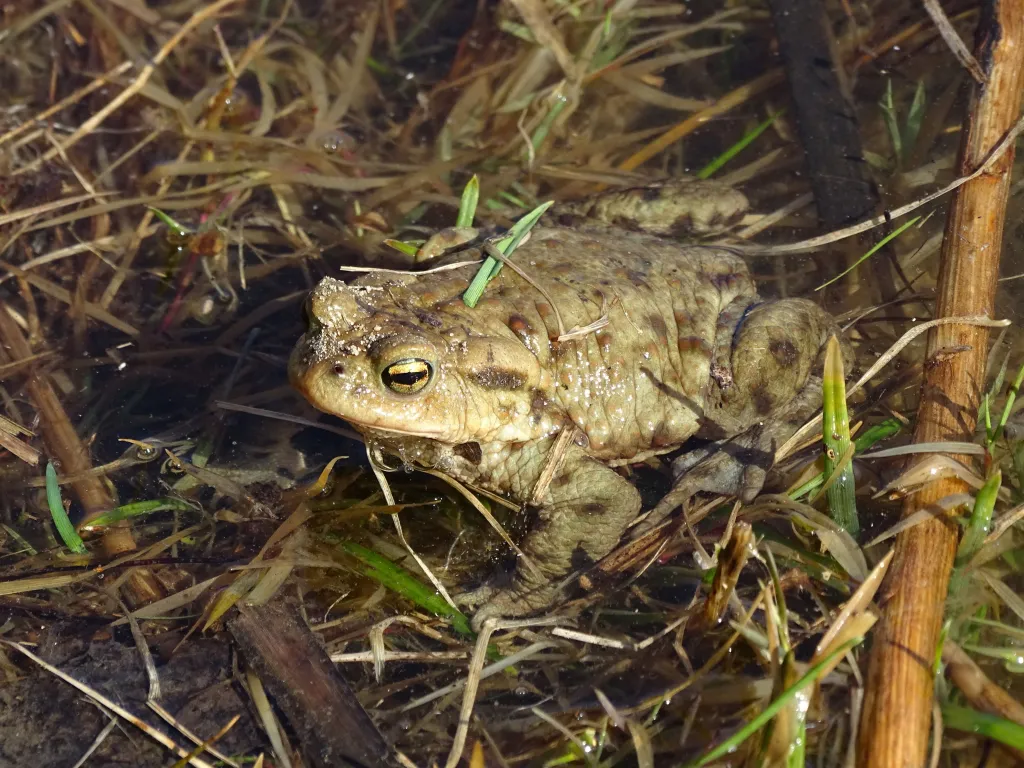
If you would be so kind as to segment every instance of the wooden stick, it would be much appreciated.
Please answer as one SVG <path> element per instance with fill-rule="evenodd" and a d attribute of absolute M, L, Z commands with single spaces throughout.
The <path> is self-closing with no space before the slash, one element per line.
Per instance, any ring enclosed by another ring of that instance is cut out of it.
<path fill-rule="evenodd" d="M 858 764 L 866 768 L 901 768 L 926 765 L 933 699 L 934 665 L 947 590 L 958 538 L 958 525 L 943 514 L 899 534 L 886 590 L 890 596 L 873 640 L 869 674 L 858 739 Z M 937 315 L 992 315 L 1013 156 L 1012 147 L 986 172 L 957 189 L 948 213 L 939 274 Z M 975 54 L 988 76 L 988 84 L 974 89 L 962 138 L 959 163 L 961 174 L 977 168 L 1017 121 L 1024 89 L 1024 0 L 985 0 L 978 27 Z M 972 440 L 984 380 L 988 335 L 984 327 L 950 324 L 934 328 L 929 334 L 923 387 L 915 435 L 917 441 Z M 961 480 L 950 478 L 938 480 L 910 499 L 902 511 L 905 517 L 951 494 L 969 492 Z"/>
<path fill-rule="evenodd" d="M 60 462 L 61 473 L 78 477 L 71 486 L 85 512 L 83 524 L 110 510 L 116 504 L 102 477 L 88 472 L 92 467 L 88 451 L 79 437 L 50 380 L 35 366 L 31 366 L 25 384 L 25 391 L 39 414 L 39 428 L 49 454 Z M 37 357 L 17 324 L 7 311 L 5 303 L 0 299 L 0 363 L 31 360 Z M 158 581 L 145 569 L 134 569 L 128 583 L 130 600 L 136 605 L 146 604 L 164 596 Z M 106 560 L 136 549 L 130 526 L 112 526 L 104 535 L 102 542 L 102 555 Z"/>
<path fill-rule="evenodd" d="M 279 598 L 268 604 L 256 606 L 240 603 L 237 615 L 228 622 L 228 627 L 251 668 L 257 673 L 300 737 L 299 741 L 310 764 L 319 768 L 340 768 L 344 767 L 381 768 L 390 764 L 390 749 L 347 683 L 291 602 Z"/>

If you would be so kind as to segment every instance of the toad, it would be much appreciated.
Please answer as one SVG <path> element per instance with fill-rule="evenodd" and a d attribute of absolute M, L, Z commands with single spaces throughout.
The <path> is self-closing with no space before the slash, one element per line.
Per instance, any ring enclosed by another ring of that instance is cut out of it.
<path fill-rule="evenodd" d="M 479 606 L 473 621 L 478 627 L 487 616 L 521 616 L 551 606 L 573 572 L 607 555 L 642 511 L 640 494 L 617 467 L 675 450 L 694 437 L 710 443 L 677 459 L 672 498 L 679 502 L 704 491 L 752 499 L 760 490 L 777 447 L 820 406 L 823 345 L 838 330 L 830 315 L 805 299 L 761 300 L 744 261 L 727 248 L 679 243 L 634 229 L 608 202 L 619 198 L 634 212 L 653 202 L 656 211 L 638 217 L 660 225 L 661 234 L 678 234 L 682 222 L 701 233 L 714 231 L 734 216 L 739 193 L 687 183 L 682 199 L 699 202 L 697 215 L 666 204 L 666 189 L 617 192 L 551 217 L 554 223 L 537 225 L 509 259 L 519 270 L 505 266 L 489 284 L 475 309 L 467 307 L 462 296 L 479 266 L 420 272 L 375 271 L 348 283 L 329 277 L 320 282 L 307 301 L 308 328 L 290 358 L 290 379 L 313 406 L 354 424 L 374 450 L 391 453 L 408 465 L 435 468 L 466 484 L 506 496 L 537 511 L 510 585 L 477 589 L 466 602 Z M 453 262 L 479 260 L 485 246 L 470 241 L 442 257 Z M 678 504 L 659 505 L 650 526 Z M 582 220 L 596 212 L 604 222 L 591 225 Z"/>

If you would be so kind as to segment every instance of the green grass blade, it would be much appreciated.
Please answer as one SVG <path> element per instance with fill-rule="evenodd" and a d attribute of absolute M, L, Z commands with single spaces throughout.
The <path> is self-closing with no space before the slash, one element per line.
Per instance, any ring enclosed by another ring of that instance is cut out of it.
<path fill-rule="evenodd" d="M 958 548 L 955 563 L 958 568 L 970 561 L 981 547 L 991 528 L 991 521 L 995 505 L 1001 485 L 1002 475 L 1001 470 L 997 470 L 977 493 L 974 506 L 965 531 Z"/>
<path fill-rule="evenodd" d="M 752 143 L 772 125 L 784 112 L 783 110 L 771 115 L 747 133 L 738 141 L 702 168 L 696 175 L 701 179 L 708 179 L 721 168 Z"/>
<path fill-rule="evenodd" d="M 406 255 L 414 257 L 418 251 L 418 246 L 412 243 L 389 238 L 384 240 L 384 244 Z"/>
<path fill-rule="evenodd" d="M 570 101 L 565 96 L 559 96 L 553 104 L 544 118 L 534 131 L 531 137 L 531 142 L 532 152 L 531 157 L 535 156 L 545 140 L 552 126 Z"/>
<path fill-rule="evenodd" d="M 824 476 L 829 479 L 838 470 L 839 474 L 826 491 L 830 513 L 833 519 L 854 537 L 860 531 L 854 491 L 855 487 L 852 464 L 849 460 L 841 467 L 840 462 L 852 448 L 846 402 L 845 375 L 840 345 L 837 338 L 833 336 L 829 340 L 826 351 L 823 380 L 823 420 Z"/>
<path fill-rule="evenodd" d="M 89 521 L 87 529 L 91 531 L 108 526 L 123 520 L 132 519 L 161 511 L 175 510 L 180 511 L 188 511 L 196 509 L 182 500 L 171 497 L 164 497 L 155 499 L 128 503 L 115 508 Z"/>
<path fill-rule="evenodd" d="M 1019 750 L 1024 749 L 1024 726 L 1009 720 L 993 715 L 968 708 L 947 704 L 941 707 L 944 727 L 980 735 Z"/>
<path fill-rule="evenodd" d="M 854 439 L 854 454 L 861 454 L 877 443 L 896 434 L 903 428 L 903 424 L 897 419 L 891 417 L 863 431 Z M 820 473 L 790 493 L 790 498 L 797 500 L 813 492 L 823 484 L 825 479 L 824 473 Z"/>
<path fill-rule="evenodd" d="M 1021 366 L 1016 377 L 1007 394 L 1006 402 L 999 423 L 995 428 L 990 442 L 994 443 L 1000 438 L 1003 432 L 1005 425 L 1009 419 L 1017 395 L 1024 381 L 1024 365 Z"/>
<path fill-rule="evenodd" d="M 146 207 L 166 226 L 180 236 L 191 234 L 191 230 L 183 225 L 179 223 L 167 214 L 159 209 L 149 206 Z"/>
<path fill-rule="evenodd" d="M 920 131 L 926 112 L 926 95 L 923 81 L 919 79 L 906 121 L 903 134 L 903 147 L 909 153 L 913 149 Z"/>
<path fill-rule="evenodd" d="M 363 566 L 361 570 L 363 574 L 436 616 L 448 619 L 455 630 L 463 635 L 474 636 L 467 617 L 461 612 L 451 606 L 437 594 L 433 587 L 425 584 L 386 558 L 373 551 L 353 542 L 343 542 L 340 546 L 342 550 L 359 560 Z"/>
<path fill-rule="evenodd" d="M 853 264 L 839 274 L 817 287 L 814 291 L 819 291 L 839 280 L 851 272 L 862 263 L 873 255 L 888 243 L 893 240 L 901 234 L 907 229 L 919 221 L 921 217 L 917 216 L 906 222 L 894 231 L 886 236 L 870 249 Z"/>
<path fill-rule="evenodd" d="M 503 255 L 510 255 L 546 211 L 553 205 L 553 201 L 548 201 L 537 207 L 517 221 L 509 231 L 508 235 L 495 245 Z M 488 283 L 498 274 L 502 265 L 500 261 L 492 257 L 487 257 L 474 277 L 469 287 L 463 295 L 463 302 L 471 308 L 475 307 Z"/>
<path fill-rule="evenodd" d="M 50 513 L 58 533 L 66 546 L 75 554 L 86 554 L 87 550 L 83 541 L 72 524 L 63 505 L 56 472 L 52 462 L 48 462 L 46 468 L 46 497 Z"/>
<path fill-rule="evenodd" d="M 798 694 L 817 679 L 818 675 L 842 655 L 863 642 L 863 637 L 855 637 L 846 642 L 817 664 L 812 667 L 798 680 L 742 728 L 721 744 L 694 762 L 689 764 L 686 768 L 701 768 L 734 750 L 747 739 L 761 729 L 785 707 L 791 704 Z"/>
<path fill-rule="evenodd" d="M 892 144 L 894 157 L 898 163 L 903 155 L 903 149 L 901 133 L 893 99 L 892 86 L 891 79 L 887 81 L 886 91 L 882 99 L 879 103 L 884 121 Z"/>
<path fill-rule="evenodd" d="M 478 176 L 474 174 L 464 188 L 461 198 L 456 221 L 456 227 L 471 227 L 474 219 L 479 200 L 480 184 Z"/>

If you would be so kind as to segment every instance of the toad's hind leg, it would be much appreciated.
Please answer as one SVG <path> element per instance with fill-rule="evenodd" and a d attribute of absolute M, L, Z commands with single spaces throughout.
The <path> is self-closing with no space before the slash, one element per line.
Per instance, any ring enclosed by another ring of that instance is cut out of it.
<path fill-rule="evenodd" d="M 699 492 L 734 495 L 749 503 L 760 491 L 778 448 L 821 406 L 823 350 L 829 336 L 840 333 L 832 318 L 814 303 L 800 298 L 755 305 L 739 313 L 734 306 L 726 309 L 716 337 L 716 350 L 708 401 L 698 437 L 717 441 L 707 447 L 684 455 L 673 463 L 675 486 L 633 531 L 636 536 L 650 529 Z M 851 361 L 848 345 L 842 346 L 847 369 Z"/>
<path fill-rule="evenodd" d="M 522 550 L 532 565 L 518 564 L 511 587 L 485 591 L 486 601 L 473 617 L 473 625 L 478 629 L 487 618 L 495 616 L 521 616 L 548 608 L 559 596 L 562 584 L 573 571 L 590 565 L 611 551 L 628 525 L 636 518 L 640 508 L 640 495 L 628 481 L 613 470 L 589 457 L 580 449 L 573 446 L 567 452 L 538 509 L 537 518 L 522 544 Z"/>

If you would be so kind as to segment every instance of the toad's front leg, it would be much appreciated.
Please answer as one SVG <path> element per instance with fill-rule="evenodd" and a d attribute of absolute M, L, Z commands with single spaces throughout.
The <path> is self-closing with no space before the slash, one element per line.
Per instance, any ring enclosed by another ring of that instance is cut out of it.
<path fill-rule="evenodd" d="M 521 616 L 547 609 L 559 597 L 566 578 L 574 571 L 592 564 L 612 550 L 629 524 L 635 519 L 641 504 L 640 495 L 632 485 L 615 471 L 589 457 L 578 447 L 570 446 L 537 508 L 536 518 L 520 548 L 530 564 L 518 562 L 511 586 L 502 588 L 486 588 L 477 594 L 485 600 L 473 617 L 473 626 L 479 628 L 487 618 Z M 528 498 L 550 454 L 550 441 L 545 441 L 541 450 L 530 446 L 522 449 L 530 454 L 510 457 L 510 465 L 517 474 L 513 485 L 526 492 L 520 496 Z"/>

